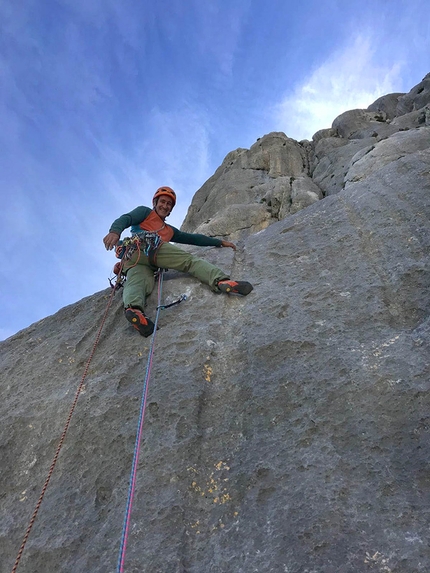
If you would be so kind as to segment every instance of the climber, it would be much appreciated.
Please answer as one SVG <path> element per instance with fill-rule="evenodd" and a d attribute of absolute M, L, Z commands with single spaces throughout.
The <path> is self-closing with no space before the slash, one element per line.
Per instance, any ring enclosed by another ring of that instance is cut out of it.
<path fill-rule="evenodd" d="M 176 203 L 176 193 L 169 187 L 159 187 L 153 197 L 153 209 L 144 206 L 140 206 L 115 220 L 103 241 L 107 250 L 111 250 L 115 247 L 119 258 L 125 254 L 123 270 L 127 277 L 123 291 L 123 300 L 126 318 L 142 336 L 150 336 L 154 329 L 154 324 L 144 313 L 145 299 L 152 292 L 155 283 L 154 274 L 158 267 L 187 272 L 209 286 L 215 292 L 239 294 L 245 296 L 251 292 L 254 287 L 247 281 L 234 281 L 223 271 L 210 263 L 191 254 L 170 243 L 171 242 L 201 246 L 229 247 L 236 251 L 236 245 L 231 242 L 199 234 L 185 233 L 172 226 L 165 223 L 165 219 L 169 216 Z M 122 231 L 131 226 L 133 245 L 139 244 L 129 258 L 120 238 Z"/>

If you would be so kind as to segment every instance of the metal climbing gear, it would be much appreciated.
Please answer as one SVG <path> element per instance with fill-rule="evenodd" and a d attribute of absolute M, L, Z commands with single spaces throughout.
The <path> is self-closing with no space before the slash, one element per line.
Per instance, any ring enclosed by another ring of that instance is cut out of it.
<path fill-rule="evenodd" d="M 147 256 L 151 265 L 156 266 L 156 253 L 163 242 L 159 235 L 155 232 L 141 231 L 140 232 L 133 234 L 132 237 L 128 237 L 118 243 L 118 245 L 115 250 L 116 257 L 120 259 L 129 260 L 137 249 L 140 253 L 142 251 Z"/>
<path fill-rule="evenodd" d="M 171 307 L 178 304 L 183 301 L 187 300 L 187 296 L 184 294 L 182 294 L 177 300 L 169 304 L 158 306 L 157 307 L 157 311 L 159 308 L 163 310 Z"/>
<path fill-rule="evenodd" d="M 108 280 L 111 288 L 115 290 L 118 290 L 123 287 L 126 280 L 126 279 L 125 275 L 121 274 L 121 276 L 113 277 L 109 277 Z"/>
<path fill-rule="evenodd" d="M 144 252 L 146 256 L 150 257 L 150 253 L 155 253 L 161 245 L 162 241 L 160 237 L 156 232 L 152 232 L 142 231 L 143 232 L 135 233 L 134 237 L 138 236 L 141 242 L 141 247 L 144 246 Z"/>

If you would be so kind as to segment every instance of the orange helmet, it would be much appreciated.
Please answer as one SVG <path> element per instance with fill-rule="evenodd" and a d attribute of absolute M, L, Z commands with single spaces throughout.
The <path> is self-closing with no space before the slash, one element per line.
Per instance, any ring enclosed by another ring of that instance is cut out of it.
<path fill-rule="evenodd" d="M 169 188 L 171 187 L 164 186 L 157 189 L 157 190 L 153 197 L 153 205 L 157 198 L 163 195 L 168 196 L 173 202 L 173 206 L 175 206 L 176 202 L 176 195 L 173 189 Z"/>

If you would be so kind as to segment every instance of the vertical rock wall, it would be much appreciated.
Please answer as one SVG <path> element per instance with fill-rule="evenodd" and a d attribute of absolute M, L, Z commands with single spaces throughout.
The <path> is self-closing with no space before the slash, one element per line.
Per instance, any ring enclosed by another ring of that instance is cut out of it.
<path fill-rule="evenodd" d="M 157 334 L 125 570 L 128 573 L 426 573 L 429 569 L 430 141 L 425 123 L 361 149 L 349 168 L 344 189 L 284 218 L 270 217 L 270 226 L 249 236 L 244 233 L 234 254 L 230 249 L 195 249 L 207 259 L 224 268 L 233 277 L 252 281 L 255 289 L 245 298 L 215 294 L 192 277 L 169 271 L 163 287 L 163 299 L 171 303 L 182 292 L 188 295 L 187 301 L 162 312 Z M 97 573 L 116 570 L 139 407 L 150 340 L 141 338 L 124 320 L 120 298 L 116 294 L 59 460 L 20 564 L 18 573 Z M 45 478 L 110 295 L 107 289 L 64 309 L 1 343 L 0 466 L 0 573 L 9 573 Z M 253 164 L 253 177 L 269 177 L 260 164 L 280 172 L 279 162 L 267 160 L 264 141 Z M 318 143 L 342 138 L 321 137 L 315 148 L 315 155 L 308 168 L 313 171 L 326 157 L 317 154 Z M 299 173 L 303 145 L 275 137 L 298 151 L 293 160 Z M 233 152 L 236 161 L 251 165 L 245 151 Z M 273 193 L 270 202 L 282 211 L 282 194 Z M 149 297 L 147 314 L 155 316 L 156 295 Z M 236 170 L 244 178 L 249 168 Z M 224 166 L 212 181 L 221 179 Z"/>

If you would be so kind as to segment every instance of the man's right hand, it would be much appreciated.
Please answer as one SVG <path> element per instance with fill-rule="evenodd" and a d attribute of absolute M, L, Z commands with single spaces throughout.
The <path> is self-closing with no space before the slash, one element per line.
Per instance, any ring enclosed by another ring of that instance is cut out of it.
<path fill-rule="evenodd" d="M 120 238 L 119 234 L 112 232 L 110 232 L 104 237 L 103 242 L 107 250 L 111 250 L 115 247 L 118 242 Z"/>

